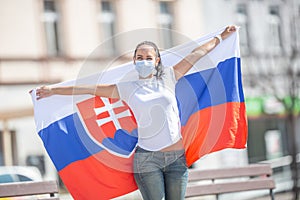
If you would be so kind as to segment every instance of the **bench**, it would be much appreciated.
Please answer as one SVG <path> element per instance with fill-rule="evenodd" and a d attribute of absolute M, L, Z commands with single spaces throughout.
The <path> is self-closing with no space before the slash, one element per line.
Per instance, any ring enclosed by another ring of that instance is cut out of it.
<path fill-rule="evenodd" d="M 39 182 L 30 181 L 26 182 L 20 182 L 8 183 L 0 184 L 0 198 L 3 197 L 12 197 L 25 196 L 29 196 L 36 195 L 38 200 L 59 200 L 59 196 L 58 198 L 57 196 L 59 192 L 59 189 L 56 181 L 43 181 Z M 43 195 L 39 197 L 38 195 Z M 48 197 L 45 196 L 47 195 Z"/>
<path fill-rule="evenodd" d="M 273 190 L 275 187 L 275 183 L 271 176 L 272 174 L 272 169 L 270 165 L 262 164 L 251 164 L 247 166 L 230 168 L 205 170 L 195 169 L 189 170 L 189 178 L 186 193 L 186 197 L 194 197 L 208 195 L 216 195 L 217 199 L 218 199 L 219 194 L 237 192 L 256 190 L 269 189 L 271 199 L 274 200 Z"/>

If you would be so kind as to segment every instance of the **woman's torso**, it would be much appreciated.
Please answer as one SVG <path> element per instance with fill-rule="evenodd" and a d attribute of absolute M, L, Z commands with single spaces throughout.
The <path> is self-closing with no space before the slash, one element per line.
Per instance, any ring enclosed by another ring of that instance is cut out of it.
<path fill-rule="evenodd" d="M 164 73 L 163 77 L 161 79 L 153 78 L 118 84 L 118 88 L 121 99 L 125 100 L 134 114 L 138 125 L 138 146 L 147 150 L 155 151 L 169 149 L 173 146 L 176 148 L 180 145 L 181 134 L 180 133 L 180 122 L 179 115 L 175 93 L 175 88 L 176 80 L 174 74 L 173 68 L 167 68 Z"/>

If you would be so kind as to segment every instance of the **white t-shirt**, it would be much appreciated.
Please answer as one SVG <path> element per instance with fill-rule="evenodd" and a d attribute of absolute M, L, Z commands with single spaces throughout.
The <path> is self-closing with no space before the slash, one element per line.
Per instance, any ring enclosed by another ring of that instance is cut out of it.
<path fill-rule="evenodd" d="M 175 90 L 176 80 L 173 67 L 164 68 L 164 74 L 160 80 L 155 77 L 148 79 L 142 79 L 135 81 L 118 83 L 117 86 L 120 98 L 128 104 L 135 116 L 138 127 L 138 146 L 149 151 L 158 151 L 175 143 L 181 138 L 181 128 L 178 109 L 175 94 Z"/>

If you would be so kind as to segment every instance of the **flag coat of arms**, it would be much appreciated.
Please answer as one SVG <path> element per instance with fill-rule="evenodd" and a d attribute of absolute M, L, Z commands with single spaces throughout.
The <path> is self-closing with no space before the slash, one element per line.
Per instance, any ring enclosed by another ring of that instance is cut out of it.
<path fill-rule="evenodd" d="M 137 189 L 132 172 L 133 157 L 138 137 L 136 122 L 133 114 L 125 102 L 117 99 L 111 99 L 88 95 L 65 96 L 57 95 L 36 101 L 35 92 L 31 92 L 34 108 L 34 114 L 37 131 L 43 143 L 61 178 L 74 199 L 109 199 L 129 193 Z M 247 137 L 247 122 L 241 76 L 241 65 L 239 48 L 238 31 L 217 46 L 214 50 L 198 61 L 194 66 L 176 85 L 176 94 L 182 129 L 182 135 L 186 153 L 188 167 L 204 155 L 227 148 L 234 148 L 241 149 L 246 147 Z M 135 80 L 139 78 L 134 71 L 134 64 L 130 62 L 97 74 L 77 80 L 60 83 L 57 85 L 96 84 L 112 84 L 121 81 Z M 195 40 L 162 52 L 162 63 L 166 66 L 173 66 L 189 53 L 197 46 L 202 44 L 221 32 L 223 29 Z"/>

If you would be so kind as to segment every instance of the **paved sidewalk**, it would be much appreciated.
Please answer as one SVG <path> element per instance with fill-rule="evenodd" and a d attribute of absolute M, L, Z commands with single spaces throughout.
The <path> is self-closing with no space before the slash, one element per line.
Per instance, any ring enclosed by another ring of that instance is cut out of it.
<path fill-rule="evenodd" d="M 134 192 L 130 194 L 122 197 L 115 198 L 114 200 L 143 200 L 138 192 Z M 275 200 L 292 200 L 293 196 L 294 195 L 290 192 L 283 192 L 281 193 L 275 193 Z M 195 200 L 215 200 L 215 198 L 214 196 L 210 197 L 207 196 L 205 197 L 190 198 L 190 199 Z M 68 194 L 63 194 L 59 196 L 61 197 L 60 198 L 64 200 L 73 200 L 73 198 Z M 258 197 L 259 198 L 249 199 L 250 200 L 269 200 L 271 199 L 269 195 L 268 196 Z"/>
<path fill-rule="evenodd" d="M 138 191 L 136 191 L 122 197 L 115 198 L 114 200 L 142 200 L 141 196 Z M 292 196 L 293 198 L 292 192 L 282 192 L 280 193 L 275 193 L 275 200 L 292 200 Z M 207 196 L 203 197 L 189 198 L 189 200 L 213 200 L 217 199 L 213 196 Z M 73 200 L 73 198 L 68 194 L 61 194 L 60 197 L 63 200 Z M 271 199 L 269 195 L 264 196 L 251 199 L 248 200 L 269 200 Z M 234 200 L 239 200 L 237 199 L 231 199 Z"/>
<path fill-rule="evenodd" d="M 292 192 L 284 192 L 280 193 L 275 193 L 275 200 L 292 200 L 293 196 Z M 263 196 L 265 197 L 261 197 L 253 199 L 254 200 L 269 200 L 271 199 L 270 196 Z"/>

